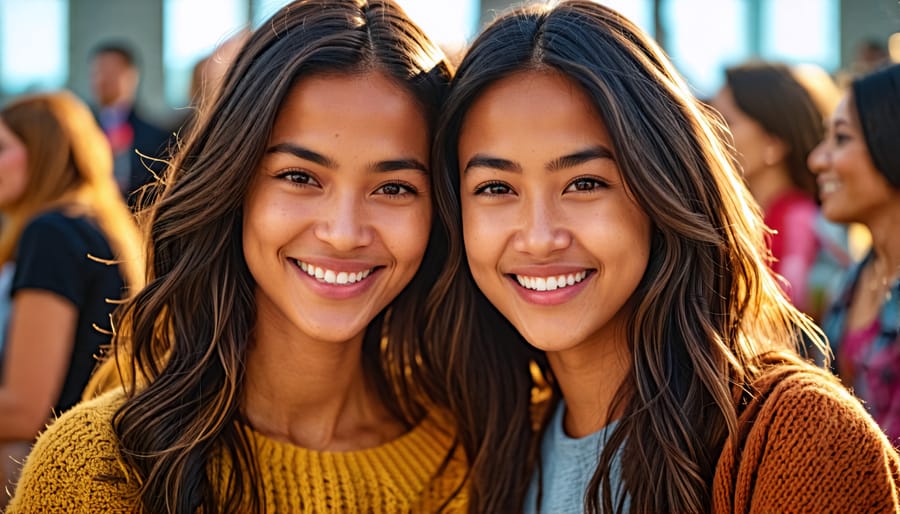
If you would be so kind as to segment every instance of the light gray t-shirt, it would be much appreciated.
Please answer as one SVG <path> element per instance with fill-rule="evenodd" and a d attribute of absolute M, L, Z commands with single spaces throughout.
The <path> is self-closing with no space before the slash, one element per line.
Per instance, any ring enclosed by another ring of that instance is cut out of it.
<path fill-rule="evenodd" d="M 563 423 L 565 405 L 561 400 L 543 436 L 541 451 L 543 478 L 542 498 L 540 510 L 541 514 L 577 514 L 583 512 L 584 500 L 587 488 L 599 462 L 599 457 L 604 447 L 604 443 L 616 425 L 615 421 L 596 432 L 581 438 L 571 438 L 564 432 Z M 619 494 L 613 494 L 613 504 L 615 505 L 621 492 L 621 449 L 616 454 L 611 464 L 610 475 L 610 486 Z M 524 513 L 529 514 L 537 513 L 538 472 L 534 473 L 525 501 Z M 628 502 L 626 497 L 625 509 L 627 513 Z"/>

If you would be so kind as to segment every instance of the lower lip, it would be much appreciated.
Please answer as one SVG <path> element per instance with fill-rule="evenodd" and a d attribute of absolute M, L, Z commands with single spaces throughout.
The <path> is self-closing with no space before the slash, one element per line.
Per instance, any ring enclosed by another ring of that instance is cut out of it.
<path fill-rule="evenodd" d="M 351 299 L 364 293 L 371 288 L 374 283 L 375 276 L 380 273 L 382 268 L 376 268 L 367 276 L 361 280 L 353 283 L 343 284 L 332 284 L 321 281 L 310 275 L 304 271 L 292 260 L 291 264 L 308 286 L 317 294 L 325 298 L 339 300 Z"/>
<path fill-rule="evenodd" d="M 551 291 L 538 291 L 529 289 L 522 287 L 514 277 L 507 276 L 513 286 L 522 298 L 526 301 L 533 304 L 545 306 L 551 306 L 563 304 L 569 301 L 581 292 L 585 288 L 588 281 L 592 279 L 595 273 L 591 273 L 580 282 L 563 288 L 559 288 Z"/>

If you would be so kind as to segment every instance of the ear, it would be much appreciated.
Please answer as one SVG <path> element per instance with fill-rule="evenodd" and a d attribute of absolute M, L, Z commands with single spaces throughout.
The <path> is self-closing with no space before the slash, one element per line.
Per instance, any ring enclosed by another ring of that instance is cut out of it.
<path fill-rule="evenodd" d="M 787 144 L 785 144 L 783 140 L 773 135 L 768 135 L 767 138 L 768 141 L 764 150 L 763 158 L 764 162 L 767 166 L 772 166 L 784 160 L 787 156 L 789 150 Z"/>

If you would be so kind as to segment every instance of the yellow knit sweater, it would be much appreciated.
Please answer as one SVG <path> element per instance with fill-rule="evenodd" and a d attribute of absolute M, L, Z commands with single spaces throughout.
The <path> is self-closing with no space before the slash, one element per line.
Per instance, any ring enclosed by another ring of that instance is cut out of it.
<path fill-rule="evenodd" d="M 442 473 L 433 478 L 450 449 L 451 437 L 433 418 L 428 418 L 402 437 L 375 448 L 349 452 L 322 452 L 301 448 L 251 431 L 265 496 L 266 512 L 341 512 L 354 513 L 436 512 L 453 493 L 463 479 L 466 471 L 464 460 L 456 455 Z M 41 435 L 27 461 L 7 513 L 92 512 L 132 512 L 135 506 L 132 495 L 137 485 L 132 481 L 100 480 L 102 476 L 124 476 L 110 420 L 124 399 L 121 393 L 113 392 L 76 406 L 58 419 Z M 463 512 L 465 508 L 465 489 L 453 498 L 442 512 Z"/>

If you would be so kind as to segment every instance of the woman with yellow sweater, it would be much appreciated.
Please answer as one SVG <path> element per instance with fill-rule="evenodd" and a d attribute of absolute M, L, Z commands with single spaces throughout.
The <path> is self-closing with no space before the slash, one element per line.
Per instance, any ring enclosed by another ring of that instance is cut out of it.
<path fill-rule="evenodd" d="M 462 505 L 465 468 L 449 431 L 407 378 L 422 359 L 419 344 L 425 327 L 414 315 L 430 289 L 441 263 L 430 197 L 430 131 L 449 81 L 450 69 L 442 54 L 391 0 L 297 1 L 279 11 L 248 39 L 230 69 L 216 99 L 210 104 L 165 174 L 158 199 L 145 216 L 149 236 L 147 286 L 116 312 L 114 343 L 124 387 L 74 407 L 43 433 L 28 459 L 8 512 L 431 512 L 456 510 Z"/>

